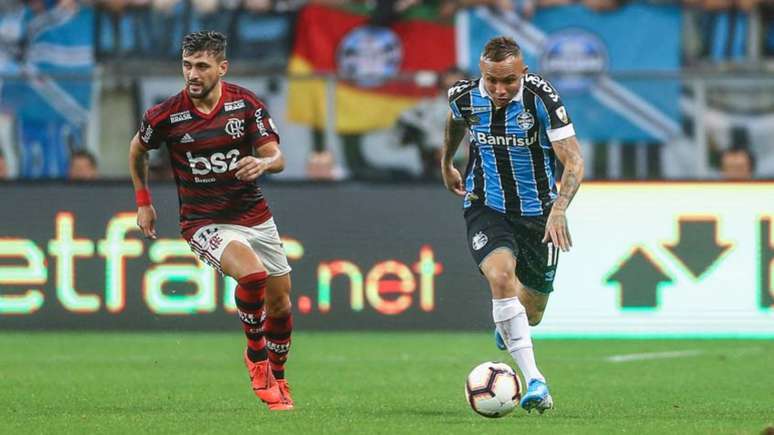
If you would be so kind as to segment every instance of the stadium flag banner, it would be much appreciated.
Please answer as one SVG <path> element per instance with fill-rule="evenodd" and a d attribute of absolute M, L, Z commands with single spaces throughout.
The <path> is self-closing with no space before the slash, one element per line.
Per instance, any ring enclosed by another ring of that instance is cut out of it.
<path fill-rule="evenodd" d="M 578 136 L 586 140 L 666 141 L 681 134 L 679 105 L 680 83 L 677 79 L 635 77 L 630 74 L 644 71 L 652 75 L 676 73 L 680 70 L 680 51 L 682 27 L 682 8 L 677 5 L 660 5 L 632 1 L 612 11 L 595 12 L 579 4 L 539 9 L 531 21 L 522 20 L 514 14 L 495 14 L 483 7 L 459 13 L 456 22 L 459 41 L 458 57 L 460 65 L 477 75 L 480 51 L 491 37 L 502 35 L 513 37 L 520 45 L 530 71 L 543 75 L 557 88 L 571 115 Z M 658 49 L 653 48 L 654 41 L 658 41 Z"/>
<path fill-rule="evenodd" d="M 20 143 L 18 173 L 21 178 L 53 178 L 66 176 L 71 148 L 83 148 L 85 144 L 85 134 L 90 122 L 94 122 L 91 116 L 94 83 L 93 76 L 95 65 L 93 42 L 94 36 L 94 10 L 88 6 L 75 4 L 71 7 L 53 4 L 46 9 L 33 13 L 32 6 L 25 8 L 19 18 L 18 25 L 8 26 L 9 39 L 19 38 L 26 41 L 20 55 L 21 61 L 0 59 L 0 71 L 4 76 L 0 83 L 0 102 L 5 107 L 10 107 L 15 119 L 18 138 Z"/>
<path fill-rule="evenodd" d="M 568 213 L 575 247 L 568 253 L 560 253 L 555 286 L 542 323 L 533 330 L 537 337 L 774 337 L 774 213 L 766 199 L 774 195 L 774 182 L 751 183 L 587 183 L 581 189 Z M 160 210 L 157 241 L 141 238 L 125 184 L 53 185 L 37 184 L 0 184 L 0 196 L 13 207 L 0 207 L 0 329 L 105 329 L 180 330 L 232 329 L 237 327 L 233 294 L 236 285 L 196 259 L 179 235 L 174 210 Z M 486 330 L 491 328 L 491 304 L 487 287 L 468 252 L 459 200 L 436 186 L 362 186 L 344 185 L 306 186 L 294 184 L 265 186 L 293 272 L 293 304 L 298 330 Z M 176 193 L 172 185 L 154 187 L 156 204 L 176 204 Z M 310 215 L 309 203 L 319 207 Z"/>
<path fill-rule="evenodd" d="M 315 74 L 335 74 L 338 80 L 335 97 L 335 127 L 339 133 L 360 133 L 392 126 L 400 114 L 423 97 L 433 95 L 437 92 L 434 86 L 419 86 L 412 78 L 406 79 L 403 74 L 424 71 L 444 71 L 455 64 L 454 27 L 449 23 L 438 22 L 431 14 L 416 14 L 407 16 L 388 27 L 370 25 L 367 16 L 352 9 L 343 9 L 311 4 L 302 9 L 297 20 L 294 46 L 288 68 L 291 78 L 289 86 L 288 120 L 321 129 L 327 124 L 326 80 L 309 76 Z"/>

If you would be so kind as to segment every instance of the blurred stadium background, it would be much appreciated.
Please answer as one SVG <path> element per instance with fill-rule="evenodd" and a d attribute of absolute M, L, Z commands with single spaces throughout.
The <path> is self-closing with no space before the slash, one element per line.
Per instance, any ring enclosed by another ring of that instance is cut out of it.
<path fill-rule="evenodd" d="M 617 0 L 373 0 L 364 2 L 281 0 L 1 0 L 0 9 L 0 343 L 0 432 L 222 432 L 253 427 L 299 432 L 471 432 L 597 433 L 629 431 L 668 433 L 757 433 L 774 423 L 774 382 L 768 362 L 774 355 L 774 5 L 770 0 L 621 1 Z M 486 288 L 467 252 L 459 201 L 443 189 L 437 167 L 447 107 L 444 88 L 455 77 L 476 77 L 479 50 L 490 36 L 511 35 L 521 44 L 530 70 L 544 75 L 558 88 L 572 117 L 583 148 L 587 179 L 568 212 L 575 248 L 563 257 L 544 322 L 534 329 L 538 357 L 552 382 L 559 408 L 544 420 L 484 421 L 465 408 L 461 388 L 466 371 L 485 359 L 509 359 L 490 344 L 491 315 Z M 144 109 L 181 89 L 179 42 L 185 33 L 206 28 L 229 36 L 230 80 L 250 88 L 267 103 L 280 132 L 287 169 L 262 180 L 293 268 L 296 333 L 289 368 L 301 407 L 290 420 L 267 417 L 259 422 L 239 365 L 241 335 L 233 303 L 234 286 L 197 261 L 177 233 L 177 198 L 164 149 L 152 156 L 151 186 L 160 216 L 158 241 L 143 240 L 136 230 L 126 152 Z M 417 386 L 406 400 L 405 385 Z"/>

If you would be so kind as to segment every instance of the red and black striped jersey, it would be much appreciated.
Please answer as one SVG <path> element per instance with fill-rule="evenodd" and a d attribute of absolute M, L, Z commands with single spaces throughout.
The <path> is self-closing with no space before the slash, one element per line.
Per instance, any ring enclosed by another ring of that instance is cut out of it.
<path fill-rule="evenodd" d="M 271 141 L 279 142 L 279 136 L 265 106 L 251 91 L 230 83 L 222 82 L 221 98 L 211 112 L 206 114 L 197 110 L 185 90 L 152 107 L 145 112 L 139 131 L 140 142 L 148 148 L 155 149 L 166 143 L 178 190 L 181 232 L 186 239 L 190 239 L 198 228 L 214 223 L 221 223 L 254 226 L 264 222 L 272 216 L 258 183 L 239 181 L 235 176 L 237 161 L 244 156 L 253 155 L 254 150 Z"/>

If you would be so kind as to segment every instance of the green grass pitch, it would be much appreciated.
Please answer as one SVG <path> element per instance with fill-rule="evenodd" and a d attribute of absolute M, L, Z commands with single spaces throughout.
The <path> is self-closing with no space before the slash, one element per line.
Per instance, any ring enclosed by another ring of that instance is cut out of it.
<path fill-rule="evenodd" d="M 489 333 L 296 333 L 288 371 L 296 402 L 295 411 L 270 414 L 252 393 L 241 358 L 243 340 L 237 331 L 230 333 L 0 333 L 0 433 L 273 433 L 496 434 L 647 433 L 670 434 L 703 433 L 758 434 L 774 424 L 774 342 L 765 340 L 738 341 L 732 340 L 535 340 L 538 360 L 550 383 L 557 408 L 543 415 L 518 410 L 502 419 L 484 419 L 470 410 L 463 396 L 464 377 L 473 366 L 487 360 L 513 361 L 495 348 Z M 628 361 L 611 362 L 610 356 L 641 354 Z"/>

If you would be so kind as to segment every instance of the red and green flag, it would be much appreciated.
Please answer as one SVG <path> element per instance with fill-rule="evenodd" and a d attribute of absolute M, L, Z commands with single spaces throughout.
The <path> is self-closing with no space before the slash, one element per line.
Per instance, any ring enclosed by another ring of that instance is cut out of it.
<path fill-rule="evenodd" d="M 312 74 L 335 74 L 339 77 L 335 97 L 335 125 L 338 133 L 359 133 L 392 126 L 399 114 L 416 103 L 422 97 L 434 95 L 437 91 L 433 86 L 420 86 L 413 78 L 413 73 L 445 70 L 455 65 L 455 48 L 454 29 L 451 23 L 444 23 L 428 15 L 403 18 L 388 27 L 370 26 L 366 15 L 354 11 L 313 4 L 309 4 L 300 12 L 296 25 L 296 38 L 288 69 L 290 75 L 288 117 L 291 121 L 322 129 L 327 122 L 326 83 L 324 79 L 312 78 Z"/>

